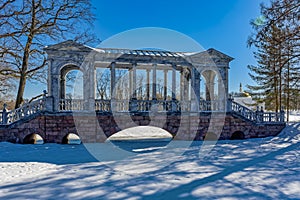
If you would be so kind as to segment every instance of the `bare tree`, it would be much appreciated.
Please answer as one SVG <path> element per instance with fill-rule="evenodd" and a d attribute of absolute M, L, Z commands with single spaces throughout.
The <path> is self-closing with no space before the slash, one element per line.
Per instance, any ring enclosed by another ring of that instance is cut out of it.
<path fill-rule="evenodd" d="M 127 99 L 129 99 L 131 94 L 130 95 L 129 86 L 129 80 L 128 75 L 129 75 L 127 70 L 118 68 L 120 69 L 116 69 L 116 85 L 114 89 L 115 90 L 114 93 L 116 95 L 116 99 L 122 100 Z"/>
<path fill-rule="evenodd" d="M 252 95 L 258 100 L 266 103 L 266 108 L 271 110 L 273 109 L 276 111 L 286 108 L 288 114 L 291 106 L 290 99 L 299 99 L 299 94 L 298 90 L 300 81 L 299 76 L 300 40 L 300 31 L 299 27 L 300 23 L 300 2 L 293 0 L 272 0 L 270 5 L 261 4 L 261 16 L 251 22 L 254 33 L 248 38 L 248 45 L 256 48 L 254 55 L 257 61 L 257 66 L 247 66 L 251 70 L 250 77 L 257 83 L 254 85 L 248 85 L 248 88 L 252 91 Z"/>
<path fill-rule="evenodd" d="M 1 69 L 0 74 L 15 78 L 19 81 L 15 108 L 19 107 L 22 102 L 25 86 L 27 80 L 36 80 L 41 81 L 45 80 L 45 76 L 46 56 L 43 50 L 46 44 L 56 43 L 62 40 L 71 39 L 80 42 L 87 42 L 92 41 L 95 37 L 88 31 L 95 18 L 92 12 L 92 7 L 89 0 L 25 0 L 21 1 L 11 0 L 0 0 L 0 25 L 1 29 L 0 38 L 0 65 L 7 67 Z"/>
<path fill-rule="evenodd" d="M 97 71 L 97 77 L 96 84 L 97 96 L 101 99 L 109 99 L 109 92 L 108 92 L 110 89 L 110 76 L 109 71 L 105 70 L 103 71 Z"/>
<path fill-rule="evenodd" d="M 144 84 L 145 82 L 145 74 L 138 74 L 137 79 L 137 92 L 136 90 L 137 95 L 137 99 L 145 99 L 146 95 L 146 85 Z"/>
<path fill-rule="evenodd" d="M 12 79 L 11 79 L 8 77 L 1 74 L 0 75 L 0 96 L 2 99 L 4 95 L 7 95 L 11 93 L 12 89 L 14 89 L 14 84 L 12 83 Z M 2 67 L 0 65 L 0 71 Z"/>

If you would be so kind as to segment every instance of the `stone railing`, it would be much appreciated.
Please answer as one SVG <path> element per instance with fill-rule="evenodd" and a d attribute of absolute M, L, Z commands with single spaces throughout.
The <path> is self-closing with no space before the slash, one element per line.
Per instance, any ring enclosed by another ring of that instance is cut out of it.
<path fill-rule="evenodd" d="M 59 110 L 62 111 L 80 111 L 85 110 L 84 105 L 84 100 L 82 99 L 60 99 L 59 104 Z"/>
<path fill-rule="evenodd" d="M 111 112 L 111 101 L 109 100 L 102 100 L 96 99 L 95 102 L 95 109 L 96 111 L 107 112 Z"/>
<path fill-rule="evenodd" d="M 282 111 L 278 113 L 274 112 L 264 112 L 260 115 L 262 115 L 262 122 L 272 123 L 273 122 L 284 122 L 284 116 L 285 116 L 283 111 Z"/>
<path fill-rule="evenodd" d="M 202 112 L 220 111 L 225 111 L 225 103 L 224 101 L 214 100 L 212 101 L 200 100 L 199 105 L 199 110 Z"/>
<path fill-rule="evenodd" d="M 228 100 L 228 104 L 227 104 L 229 113 L 230 112 L 233 112 L 253 122 L 260 123 L 277 123 L 281 122 L 284 123 L 284 111 L 279 112 L 265 112 L 261 110 L 254 111 L 233 101 L 232 100 Z"/>
<path fill-rule="evenodd" d="M 222 101 L 209 101 L 201 100 L 197 109 L 193 109 L 193 105 L 192 101 L 186 101 L 158 100 L 102 100 L 96 99 L 94 105 L 95 111 L 100 112 L 199 112 L 231 112 L 236 114 L 250 121 L 257 123 L 273 123 L 284 122 L 284 113 L 283 111 L 279 113 L 272 112 L 254 111 L 244 106 L 237 103 L 232 100 L 227 100 L 227 108 L 226 106 L 226 102 Z M 80 99 L 61 99 L 59 105 L 60 111 L 84 111 L 86 107 L 84 100 Z"/>
<path fill-rule="evenodd" d="M 7 109 L 5 103 L 3 109 L 0 113 L 1 118 L 0 123 L 1 124 L 3 125 L 10 124 L 23 119 L 32 115 L 40 112 L 45 110 L 45 98 L 43 98 L 27 103 L 23 104 L 22 106 L 16 109 L 9 111 Z"/>
<path fill-rule="evenodd" d="M 102 100 L 95 100 L 95 110 L 101 112 L 129 112 L 127 111 L 136 112 L 147 112 L 152 111 L 161 112 L 174 111 L 176 112 L 181 110 L 181 107 L 180 102 L 177 101 L 151 100 Z"/>
<path fill-rule="evenodd" d="M 143 112 L 148 112 L 152 111 L 159 112 L 178 112 L 182 110 L 181 105 L 184 105 L 179 102 L 180 101 L 164 100 L 134 100 L 130 102 L 130 107 L 132 111 Z M 186 103 L 189 105 L 189 102 Z"/>

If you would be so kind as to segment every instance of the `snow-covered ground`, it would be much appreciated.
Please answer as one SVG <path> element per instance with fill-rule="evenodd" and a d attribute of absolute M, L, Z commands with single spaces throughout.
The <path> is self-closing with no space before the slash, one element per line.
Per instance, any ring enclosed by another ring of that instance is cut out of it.
<path fill-rule="evenodd" d="M 100 144 L 97 149 L 99 161 L 92 156 L 83 145 L 61 145 L 57 144 L 27 145 L 4 143 L 0 143 L 0 199 L 139 199 L 270 199 L 300 199 L 300 122 L 289 124 L 278 136 L 274 137 L 236 141 L 219 141 L 216 145 L 212 143 L 175 141 L 153 142 L 127 142 L 123 143 L 117 141 Z M 127 152 L 126 157 L 122 157 L 122 152 Z M 211 147 L 212 151 L 202 151 Z M 120 152 L 119 156 L 113 155 Z"/>
<path fill-rule="evenodd" d="M 289 121 L 292 122 L 300 122 L 300 111 L 291 111 L 289 117 Z"/>

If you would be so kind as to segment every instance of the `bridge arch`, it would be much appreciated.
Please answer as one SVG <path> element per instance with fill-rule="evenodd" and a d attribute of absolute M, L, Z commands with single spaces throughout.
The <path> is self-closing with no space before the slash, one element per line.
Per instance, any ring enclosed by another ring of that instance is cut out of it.
<path fill-rule="evenodd" d="M 81 144 L 81 140 L 79 136 L 77 134 L 70 132 L 71 133 L 67 133 L 62 139 L 62 142 L 60 143 L 65 144 Z"/>
<path fill-rule="evenodd" d="M 158 139 L 172 139 L 173 137 L 173 135 L 165 129 L 153 126 L 134 126 L 136 127 L 132 127 L 118 131 L 113 134 L 109 137 L 108 136 L 107 140 L 131 140 Z"/>
<path fill-rule="evenodd" d="M 232 140 L 240 140 L 245 139 L 245 135 L 243 131 L 237 131 L 233 132 L 230 138 Z"/>
<path fill-rule="evenodd" d="M 171 134 L 173 138 L 176 136 L 180 128 L 181 121 L 181 117 L 182 117 L 180 113 L 176 114 L 159 113 L 159 112 L 155 115 L 149 115 L 149 113 L 145 113 L 141 114 L 137 113 L 133 113 L 129 116 L 125 116 L 121 114 L 104 116 L 97 116 L 97 121 L 99 128 L 101 128 L 103 134 L 108 138 L 117 133 L 126 129 L 131 128 L 140 127 L 151 126 L 155 128 L 159 128 L 164 130 Z"/>
<path fill-rule="evenodd" d="M 44 139 L 37 133 L 30 133 L 32 134 L 27 134 L 23 139 L 23 144 L 42 144 L 44 143 Z"/>

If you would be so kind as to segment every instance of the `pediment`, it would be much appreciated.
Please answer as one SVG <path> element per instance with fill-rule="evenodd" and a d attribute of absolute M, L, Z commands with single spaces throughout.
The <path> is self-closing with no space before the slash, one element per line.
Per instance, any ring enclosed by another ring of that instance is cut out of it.
<path fill-rule="evenodd" d="M 223 53 L 213 48 L 211 48 L 206 51 L 210 56 L 217 57 L 223 59 L 224 59 L 230 62 L 231 61 L 235 58 L 233 58 L 231 57 L 226 54 Z"/>
<path fill-rule="evenodd" d="M 234 58 L 231 57 L 215 49 L 211 48 L 207 50 L 202 52 L 198 52 L 185 54 L 185 58 L 192 61 L 193 62 L 198 63 L 209 62 L 209 60 L 216 62 L 220 62 L 220 61 L 228 63 L 234 59 Z"/>
<path fill-rule="evenodd" d="M 45 47 L 44 49 L 46 52 L 53 51 L 85 51 L 91 51 L 92 49 L 92 48 L 82 44 L 76 42 L 72 40 L 68 40 L 57 44 L 50 45 Z"/>

